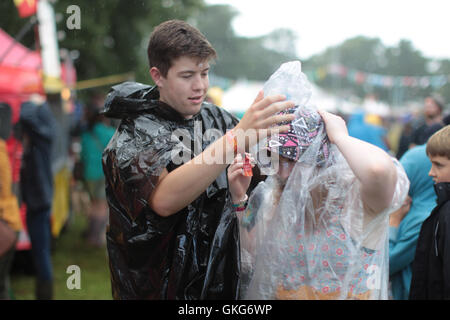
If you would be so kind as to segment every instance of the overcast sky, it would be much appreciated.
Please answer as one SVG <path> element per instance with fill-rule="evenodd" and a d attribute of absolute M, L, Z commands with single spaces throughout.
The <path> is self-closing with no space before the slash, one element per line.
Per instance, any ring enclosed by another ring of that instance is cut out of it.
<path fill-rule="evenodd" d="M 384 45 L 389 46 L 396 45 L 400 39 L 407 39 L 412 41 L 414 47 L 422 52 L 425 57 L 432 58 L 450 58 L 450 0 L 304 0 L 204 0 L 208 4 L 228 4 L 236 8 L 240 13 L 233 22 L 234 30 L 238 36 L 256 36 L 266 34 L 278 28 L 289 28 L 296 32 L 298 39 L 296 46 L 298 55 L 302 59 L 308 58 L 313 54 L 319 53 L 328 47 L 342 43 L 346 39 L 359 35 L 380 38 Z"/>

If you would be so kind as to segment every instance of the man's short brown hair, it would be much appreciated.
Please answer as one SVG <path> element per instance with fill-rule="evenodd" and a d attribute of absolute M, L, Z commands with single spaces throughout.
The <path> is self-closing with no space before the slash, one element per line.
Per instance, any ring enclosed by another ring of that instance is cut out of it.
<path fill-rule="evenodd" d="M 155 67 L 159 70 L 165 78 L 171 65 L 174 60 L 182 56 L 197 58 L 201 61 L 213 59 L 217 56 L 216 52 L 204 35 L 197 29 L 185 22 L 180 20 L 169 20 L 158 25 L 154 30 L 150 38 L 147 50 L 148 57 L 150 68 Z"/>
<path fill-rule="evenodd" d="M 449 124 L 432 135 L 429 139 L 426 146 L 426 151 L 427 155 L 435 156 L 439 156 L 446 157 L 450 160 L 450 126 Z"/>

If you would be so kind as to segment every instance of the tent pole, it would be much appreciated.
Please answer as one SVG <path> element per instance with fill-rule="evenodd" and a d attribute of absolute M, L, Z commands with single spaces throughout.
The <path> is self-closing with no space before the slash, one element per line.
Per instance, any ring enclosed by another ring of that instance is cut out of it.
<path fill-rule="evenodd" d="M 31 28 L 33 26 L 37 23 L 37 19 L 36 16 L 32 16 L 28 22 L 23 26 L 19 32 L 15 38 L 14 36 L 14 40 L 9 47 L 2 55 L 0 58 L 0 64 L 6 57 L 16 44 L 20 42 L 20 41 L 23 37 Z"/>

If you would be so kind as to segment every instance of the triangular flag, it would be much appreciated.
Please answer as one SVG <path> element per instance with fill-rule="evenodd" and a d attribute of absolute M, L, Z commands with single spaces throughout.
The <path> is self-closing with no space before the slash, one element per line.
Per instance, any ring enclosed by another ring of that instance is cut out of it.
<path fill-rule="evenodd" d="M 39 0 L 14 0 L 14 2 L 18 10 L 20 18 L 25 18 L 35 14 L 37 10 L 37 1 Z"/>

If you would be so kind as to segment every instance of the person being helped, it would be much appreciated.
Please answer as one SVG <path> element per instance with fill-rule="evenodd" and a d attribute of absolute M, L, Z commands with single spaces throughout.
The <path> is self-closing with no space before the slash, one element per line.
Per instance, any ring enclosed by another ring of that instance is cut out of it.
<path fill-rule="evenodd" d="M 107 243 L 113 298 L 118 299 L 238 299 L 240 283 L 240 259 L 238 225 L 228 189 L 226 167 L 233 161 L 234 155 L 245 151 L 244 142 L 250 133 L 277 132 L 288 131 L 288 126 L 275 124 L 293 119 L 292 115 L 276 115 L 280 111 L 294 106 L 281 95 L 265 97 L 261 91 L 240 122 L 224 109 L 204 102 L 209 84 L 208 78 L 209 62 L 216 56 L 216 52 L 207 40 L 197 29 L 182 21 L 170 19 L 153 29 L 148 46 L 150 73 L 156 87 L 127 82 L 114 87 L 106 98 L 104 112 L 105 116 L 122 119 L 119 126 L 103 154 L 103 168 L 106 180 L 106 192 L 109 208 L 109 224 L 107 232 Z M 247 139 L 249 146 L 254 139 Z"/>
<path fill-rule="evenodd" d="M 291 123 L 289 132 L 271 138 L 267 144 L 274 162 L 279 161 L 279 171 L 259 184 L 251 193 L 246 210 L 243 204 L 236 205 L 236 212 L 240 219 L 243 281 L 242 298 L 250 299 L 387 299 L 388 275 L 388 214 L 401 206 L 407 194 L 409 182 L 404 171 L 397 161 L 380 148 L 349 135 L 344 120 L 340 117 L 327 112 L 301 106 L 288 111 L 295 114 L 297 119 Z M 235 203 L 242 198 L 248 184 L 248 178 L 239 174 L 241 162 L 235 161 L 228 170 L 232 198 Z"/>
<path fill-rule="evenodd" d="M 423 222 L 418 239 L 412 270 L 412 276 L 409 299 L 414 300 L 437 300 L 450 299 L 450 188 L 450 124 L 443 128 L 432 135 L 426 145 L 426 152 L 431 162 L 431 167 L 429 174 L 435 183 L 434 187 L 437 197 L 437 204 L 431 212 L 428 218 Z"/>

